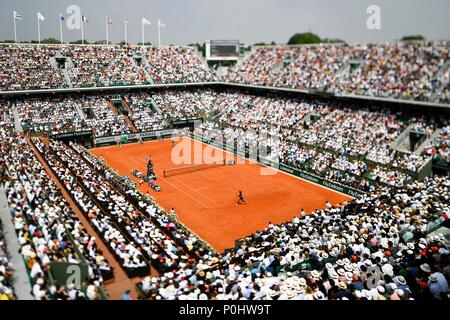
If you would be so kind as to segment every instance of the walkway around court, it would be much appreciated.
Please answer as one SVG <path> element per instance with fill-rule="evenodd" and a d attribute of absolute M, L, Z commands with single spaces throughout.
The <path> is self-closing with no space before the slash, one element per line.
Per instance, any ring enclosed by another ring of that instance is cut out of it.
<path fill-rule="evenodd" d="M 128 289 L 132 291 L 134 297 L 137 297 L 137 293 L 135 290 L 135 283 L 139 282 L 141 279 L 137 278 L 133 279 L 129 279 L 119 264 L 112 255 L 106 246 L 101 240 L 79 209 L 68 192 L 63 187 L 48 165 L 31 142 L 30 142 L 28 137 L 27 140 L 35 155 L 42 165 L 47 173 L 61 191 L 61 193 L 68 203 L 70 207 L 90 235 L 95 237 L 97 246 L 101 251 L 113 269 L 114 275 L 114 279 L 109 281 L 104 285 L 106 290 L 109 295 L 110 299 L 116 300 L 120 299 L 123 293 Z"/>
<path fill-rule="evenodd" d="M 6 188 L 0 188 L 0 219 L 2 223 L 4 238 L 5 236 L 6 247 L 13 269 L 13 287 L 16 295 L 19 300 L 33 300 L 34 298 L 31 292 L 32 291 L 27 269 L 26 269 L 24 261 L 20 252 L 20 248 L 17 236 L 11 219 L 9 207 L 7 200 L 6 192 Z"/>

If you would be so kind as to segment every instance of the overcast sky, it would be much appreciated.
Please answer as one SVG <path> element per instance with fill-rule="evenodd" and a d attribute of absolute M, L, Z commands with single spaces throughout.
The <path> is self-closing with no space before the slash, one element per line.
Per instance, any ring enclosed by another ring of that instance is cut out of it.
<path fill-rule="evenodd" d="M 128 36 L 130 42 L 139 42 L 141 38 L 141 18 L 145 17 L 153 23 L 146 27 L 146 41 L 157 43 L 157 19 L 162 19 L 166 26 L 162 31 L 162 43 L 181 45 L 213 39 L 238 39 L 247 44 L 258 42 L 269 42 L 286 43 L 292 34 L 310 30 L 321 37 L 340 38 L 348 42 L 383 42 L 398 39 L 405 35 L 420 34 L 429 39 L 450 39 L 450 0 L 317 0 L 313 1 L 293 0 L 0 0 L 0 39 L 13 39 L 13 10 L 17 11 L 23 16 L 23 20 L 17 22 L 18 41 L 37 39 L 37 11 L 41 12 L 46 19 L 41 24 L 41 38 L 52 37 L 59 39 L 59 12 L 65 13 L 68 5 L 79 5 L 83 14 L 92 20 L 90 24 L 85 24 L 85 38 L 89 41 L 105 39 L 105 16 L 110 16 L 114 23 L 110 27 L 110 41 L 118 42 L 124 39 L 124 18 L 129 17 Z M 366 24 L 367 17 L 366 8 L 373 3 L 381 8 L 381 30 L 372 31 L 367 29 Z M 81 39 L 80 30 L 69 30 L 64 26 L 64 40 L 71 41 Z"/>

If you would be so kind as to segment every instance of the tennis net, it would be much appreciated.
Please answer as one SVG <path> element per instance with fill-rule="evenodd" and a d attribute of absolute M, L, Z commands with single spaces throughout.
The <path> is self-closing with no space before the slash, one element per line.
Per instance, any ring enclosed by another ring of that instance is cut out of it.
<path fill-rule="evenodd" d="M 226 163 L 225 159 L 220 162 L 208 164 L 199 164 L 176 168 L 166 169 L 163 170 L 163 175 L 164 177 L 168 177 L 194 172 L 202 170 L 210 169 L 222 166 L 224 166 Z"/>

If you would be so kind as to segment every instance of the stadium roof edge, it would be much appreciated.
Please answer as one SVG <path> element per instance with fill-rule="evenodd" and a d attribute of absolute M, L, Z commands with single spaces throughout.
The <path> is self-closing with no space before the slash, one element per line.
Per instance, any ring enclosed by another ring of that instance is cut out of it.
<path fill-rule="evenodd" d="M 299 93 L 313 96 L 323 94 L 330 98 L 344 98 L 373 102 L 379 102 L 401 104 L 415 106 L 419 106 L 439 108 L 450 110 L 450 104 L 437 103 L 433 102 L 408 100 L 404 99 L 398 99 L 379 97 L 367 96 L 351 94 L 336 94 L 325 92 L 277 87 L 274 87 L 255 85 L 235 83 L 219 81 L 214 81 L 212 82 L 178 83 L 162 84 L 135 85 L 121 86 L 88 87 L 78 88 L 48 89 L 29 90 L 7 91 L 0 91 L 0 97 L 10 97 L 24 95 L 49 94 L 66 93 L 98 92 L 109 91 L 139 89 L 164 88 L 173 88 L 211 86 L 222 86 L 246 88 L 291 93 Z"/>

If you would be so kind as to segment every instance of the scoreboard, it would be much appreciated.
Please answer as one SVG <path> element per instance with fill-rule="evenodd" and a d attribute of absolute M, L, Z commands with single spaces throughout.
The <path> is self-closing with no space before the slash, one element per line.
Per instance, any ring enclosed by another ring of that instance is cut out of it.
<path fill-rule="evenodd" d="M 240 51 L 240 44 L 239 40 L 212 40 L 206 43 L 206 56 L 207 60 L 227 60 L 231 61 L 239 59 Z"/>

